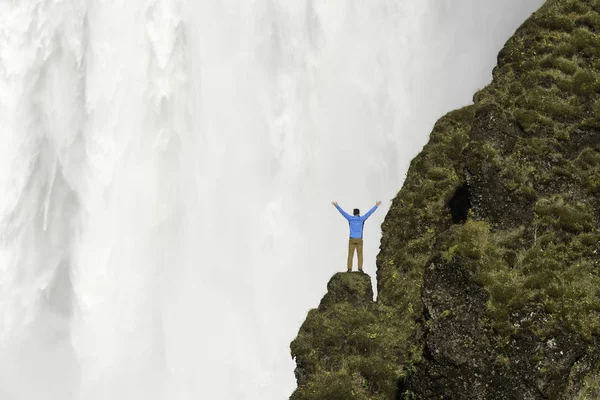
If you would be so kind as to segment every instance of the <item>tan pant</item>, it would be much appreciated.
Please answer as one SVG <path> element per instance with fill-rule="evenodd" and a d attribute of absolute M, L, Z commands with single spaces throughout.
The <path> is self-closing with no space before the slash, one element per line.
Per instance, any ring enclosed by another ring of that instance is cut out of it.
<path fill-rule="evenodd" d="M 356 250 L 358 257 L 358 270 L 362 272 L 363 264 L 363 238 L 350 238 L 349 241 L 348 255 L 347 264 L 347 270 L 350 271 L 352 270 L 353 258 L 355 250 Z"/>

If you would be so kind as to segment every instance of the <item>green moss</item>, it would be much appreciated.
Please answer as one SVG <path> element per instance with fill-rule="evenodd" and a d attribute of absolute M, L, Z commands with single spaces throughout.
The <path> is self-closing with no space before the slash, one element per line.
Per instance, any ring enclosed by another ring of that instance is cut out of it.
<path fill-rule="evenodd" d="M 572 170 L 568 168 L 558 167 L 553 167 L 552 170 L 552 174 L 556 177 L 561 178 L 572 178 L 573 176 L 573 172 Z"/>
<path fill-rule="evenodd" d="M 550 30 L 554 30 L 567 32 L 571 32 L 573 29 L 573 21 L 567 15 L 556 13 L 557 14 L 549 13 L 537 13 L 532 20 L 540 27 Z"/>
<path fill-rule="evenodd" d="M 559 44 L 555 47 L 555 51 L 554 54 L 559 57 L 562 57 L 568 59 L 572 58 L 576 53 L 577 49 L 574 43 L 570 42 L 564 42 Z"/>
<path fill-rule="evenodd" d="M 587 29 L 583 28 L 577 28 L 573 33 L 572 38 L 572 42 L 575 48 L 575 51 L 579 53 L 584 57 L 598 57 L 600 54 L 600 38 L 592 32 Z"/>
<path fill-rule="evenodd" d="M 577 395 L 573 400 L 593 400 L 600 399 L 600 374 L 591 373 L 585 376 L 582 387 Z"/>
<path fill-rule="evenodd" d="M 588 29 L 593 32 L 600 32 L 600 15 L 596 12 L 588 11 L 587 13 L 579 18 L 575 22 L 575 27 L 584 27 Z"/>
<path fill-rule="evenodd" d="M 382 250 L 378 257 L 378 283 L 379 299 L 383 304 L 398 305 L 401 309 L 408 310 L 408 304 L 413 304 L 412 312 L 406 318 L 417 318 L 421 305 L 419 292 L 422 273 L 422 266 L 426 263 L 436 232 L 451 224 L 451 218 L 447 210 L 447 203 L 456 189 L 464 182 L 463 173 L 462 154 L 468 143 L 468 134 L 474 114 L 474 107 L 466 107 L 448 114 L 439 120 L 433 130 L 428 146 L 412 162 L 403 188 L 393 202 L 382 228 L 383 233 Z M 395 238 L 388 242 L 385 238 Z"/>
<path fill-rule="evenodd" d="M 600 119 L 596 118 L 586 118 L 576 125 L 576 129 L 585 130 L 600 130 Z"/>
<path fill-rule="evenodd" d="M 571 121 L 580 116 L 582 109 L 578 100 L 574 98 L 565 99 L 558 92 L 546 91 L 540 88 L 536 88 L 528 92 L 520 101 L 524 109 L 535 110 L 556 121 Z"/>
<path fill-rule="evenodd" d="M 547 138 L 531 137 L 533 138 L 526 138 L 519 141 L 517 148 L 517 150 L 533 158 L 538 158 L 542 156 L 547 156 L 555 152 L 556 143 L 552 140 Z M 530 172 L 536 173 L 535 170 Z"/>
<path fill-rule="evenodd" d="M 572 75 L 579 69 L 578 65 L 575 61 L 553 54 L 547 56 L 541 60 L 540 65 L 541 69 L 553 69 L 561 72 L 567 75 Z"/>
<path fill-rule="evenodd" d="M 558 336 L 573 338 L 574 347 L 579 339 L 591 345 L 600 333 L 600 276 L 597 255 L 600 250 L 600 234 L 597 228 L 600 206 L 600 150 L 593 136 L 600 130 L 600 14 L 600 1 L 550 0 L 508 41 L 499 56 L 492 83 L 473 96 L 476 104 L 450 113 L 437 122 L 424 149 L 412 162 L 402 189 L 393 200 L 382 227 L 382 237 L 377 262 L 378 301 L 356 301 L 347 296 L 332 295 L 330 304 L 310 312 L 291 350 L 304 374 L 294 399 L 394 399 L 396 380 L 417 376 L 423 365 L 433 362 L 422 355 L 428 323 L 422 298 L 429 295 L 422 290 L 424 272 L 433 259 L 461 267 L 486 295 L 481 324 L 491 351 L 490 362 L 507 377 L 516 375 L 513 365 L 515 341 L 522 346 L 543 346 L 544 341 Z M 468 181 L 474 205 L 465 223 L 453 224 L 448 204 L 455 191 Z M 558 380 L 561 373 L 549 352 L 540 351 L 533 357 L 540 368 L 526 371 L 541 387 Z M 597 389 L 597 367 L 585 379 L 585 396 Z M 442 309 L 437 317 L 451 327 L 456 317 L 453 309 Z M 348 274 L 350 281 L 338 293 L 365 291 Z M 418 393 L 407 392 L 403 396 L 418 398 Z M 519 371 L 530 367 L 520 364 Z"/>
<path fill-rule="evenodd" d="M 584 170 L 587 170 L 595 167 L 600 166 L 600 152 L 595 149 L 588 148 L 583 150 L 576 159 L 575 164 L 578 167 Z"/>
<path fill-rule="evenodd" d="M 589 5 L 579 0 L 566 0 L 562 6 L 564 7 L 562 11 L 559 7 L 559 3 L 555 1 L 549 5 L 556 7 L 552 10 L 555 12 L 561 12 L 577 14 L 583 14 L 587 13 L 590 9 Z"/>
<path fill-rule="evenodd" d="M 464 225 L 456 225 L 451 227 L 450 242 L 446 251 L 442 253 L 443 257 L 448 261 L 452 260 L 454 256 L 459 255 L 467 259 L 480 260 L 483 256 L 486 248 L 488 244 L 488 240 L 490 231 L 490 227 L 488 223 L 481 221 L 468 220 Z"/>
<path fill-rule="evenodd" d="M 448 263 L 455 257 L 461 257 L 461 263 L 468 265 L 473 274 L 473 280 L 483 286 L 490 293 L 487 308 L 490 315 L 491 326 L 499 335 L 498 341 L 503 343 L 515 330 L 511 316 L 536 304 L 546 315 L 545 323 L 535 329 L 540 336 L 551 335 L 554 330 L 566 325 L 588 339 L 600 332 L 600 320 L 594 316 L 600 309 L 600 280 L 592 263 L 580 261 L 583 255 L 593 256 L 599 237 L 593 233 L 582 233 L 566 244 L 556 244 L 553 239 L 544 242 L 541 237 L 533 248 L 524 247 L 523 237 L 524 227 L 510 231 L 491 232 L 488 224 L 482 221 L 468 221 L 463 226 L 453 227 L 442 254 Z M 589 230 L 593 227 L 590 211 L 585 205 L 567 203 L 560 195 L 542 200 L 535 204 L 541 219 L 534 224 L 542 230 L 546 223 L 555 228 L 574 232 Z"/>
<path fill-rule="evenodd" d="M 592 111 L 596 117 L 600 117 L 600 99 L 597 100 L 596 99 L 592 106 Z"/>
<path fill-rule="evenodd" d="M 373 293 L 371 281 L 369 275 L 360 273 L 348 273 L 344 272 L 335 274 L 328 283 L 327 287 L 328 291 L 320 303 L 319 308 L 322 309 L 327 307 L 332 304 L 339 303 L 349 303 L 355 306 L 365 306 L 369 304 L 373 301 Z"/>
<path fill-rule="evenodd" d="M 348 365 L 351 370 L 356 371 L 366 380 L 368 387 L 368 393 L 394 393 L 396 387 L 395 383 L 398 379 L 401 370 L 395 364 L 376 356 L 371 357 L 353 357 L 348 359 Z"/>
<path fill-rule="evenodd" d="M 352 374 L 345 370 L 342 370 L 331 373 L 327 372 L 317 375 L 304 387 L 299 388 L 291 395 L 290 400 L 370 400 L 371 398 L 368 393 L 366 388 L 367 384 L 363 378 L 357 374 Z"/>
<path fill-rule="evenodd" d="M 535 133 L 538 129 L 543 123 L 544 117 L 538 113 L 532 110 L 521 109 L 517 109 L 514 111 L 514 115 L 521 128 L 527 133 Z"/>
<path fill-rule="evenodd" d="M 327 294 L 319 309 L 310 311 L 297 336 L 290 346 L 292 356 L 301 367 L 305 378 L 300 378 L 298 389 L 292 398 L 303 399 L 330 398 L 321 396 L 354 396 L 348 398 L 390 398 L 395 390 L 395 383 L 402 373 L 401 364 L 413 358 L 415 349 L 408 345 L 411 333 L 414 329 L 414 322 L 404 320 L 400 318 L 402 312 L 398 309 L 369 301 L 357 300 L 373 295 L 369 288 L 365 289 L 365 282 L 370 282 L 367 275 L 355 273 L 338 273 L 329 281 Z M 350 392 L 335 385 L 324 392 L 325 386 L 330 385 L 333 378 L 344 380 Z"/>
<path fill-rule="evenodd" d="M 554 195 L 549 198 L 540 199 L 535 205 L 534 210 L 539 219 L 541 226 L 547 225 L 573 233 L 577 233 L 590 231 L 594 226 L 593 212 L 587 204 L 581 202 L 569 201 L 560 195 Z"/>
<path fill-rule="evenodd" d="M 596 93 L 600 89 L 600 85 L 597 74 L 592 71 L 583 69 L 576 72 L 572 79 L 570 88 L 570 92 L 576 95 L 585 97 Z"/>

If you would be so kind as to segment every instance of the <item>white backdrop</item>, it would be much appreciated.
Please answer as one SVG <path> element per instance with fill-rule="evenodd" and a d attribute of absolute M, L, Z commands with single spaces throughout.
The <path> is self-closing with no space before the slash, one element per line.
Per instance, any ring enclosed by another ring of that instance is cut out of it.
<path fill-rule="evenodd" d="M 381 223 L 392 199 L 401 186 L 409 162 L 423 146 L 435 121 L 448 111 L 470 103 L 474 91 L 488 84 L 499 48 L 542 0 L 337 0 L 321 1 L 145 0 L 26 0 L 0 3 L 0 396 L 3 400 L 208 399 L 284 399 L 296 388 L 289 347 L 309 309 L 318 305 L 331 274 L 345 269 L 348 224 L 329 203 L 335 199 L 348 211 L 358 206 L 364 214 L 378 199 L 384 203 L 365 225 L 365 271 L 374 277 Z"/>

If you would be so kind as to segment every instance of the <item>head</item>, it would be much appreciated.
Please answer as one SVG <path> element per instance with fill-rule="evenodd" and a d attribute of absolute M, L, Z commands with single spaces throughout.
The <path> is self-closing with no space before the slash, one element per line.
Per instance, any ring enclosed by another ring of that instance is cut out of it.
<path fill-rule="evenodd" d="M 353 210 L 353 215 L 355 216 L 359 216 L 360 214 L 360 210 L 356 208 L 356 209 Z"/>

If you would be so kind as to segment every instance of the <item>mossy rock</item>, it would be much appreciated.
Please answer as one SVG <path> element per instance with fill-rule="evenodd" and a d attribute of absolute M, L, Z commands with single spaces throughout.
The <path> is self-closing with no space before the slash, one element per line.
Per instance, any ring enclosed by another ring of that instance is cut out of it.
<path fill-rule="evenodd" d="M 414 325 L 401 322 L 396 309 L 374 303 L 370 277 L 362 273 L 336 273 L 329 282 L 327 292 L 318 308 L 310 311 L 297 336 L 290 346 L 292 355 L 296 360 L 297 366 L 295 373 L 299 384 L 291 399 L 332 399 L 336 398 L 359 399 L 392 398 L 396 390 L 397 381 L 402 373 L 403 360 L 409 359 L 412 349 L 405 348 L 404 344 L 409 342 L 409 337 L 414 331 Z"/>
<path fill-rule="evenodd" d="M 446 114 L 434 126 L 429 141 L 411 163 L 404 185 L 394 199 L 381 227 L 383 232 L 377 262 L 378 300 L 373 302 L 370 278 L 356 273 L 335 275 L 318 309 L 311 310 L 292 345 L 292 355 L 296 358 L 298 386 L 294 399 L 354 398 L 359 399 L 580 399 L 600 399 L 600 156 L 600 0 L 549 0 L 515 32 L 500 52 L 491 84 L 474 94 L 474 104 Z"/>
<path fill-rule="evenodd" d="M 370 275 L 360 272 L 342 272 L 334 275 L 330 280 L 327 286 L 327 292 L 321 301 L 318 309 L 324 309 L 335 303 L 347 302 L 355 306 L 366 306 L 373 302 L 373 291 Z"/>

